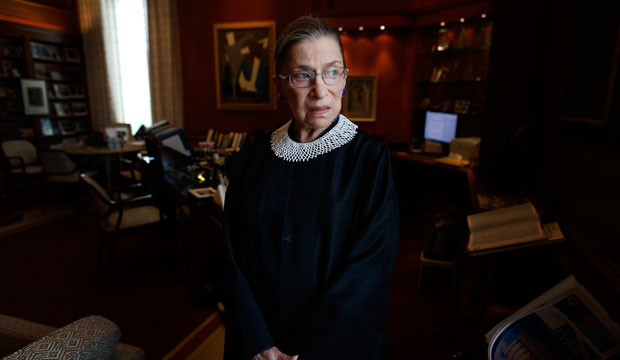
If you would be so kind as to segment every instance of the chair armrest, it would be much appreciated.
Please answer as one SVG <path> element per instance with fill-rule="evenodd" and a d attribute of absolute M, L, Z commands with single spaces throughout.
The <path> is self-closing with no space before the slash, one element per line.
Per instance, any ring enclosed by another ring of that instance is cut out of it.
<path fill-rule="evenodd" d="M 131 184 L 126 186 L 115 188 L 113 188 L 106 190 L 110 193 L 117 193 L 130 190 L 138 189 L 143 187 L 142 183 L 134 183 L 136 184 Z"/>
<path fill-rule="evenodd" d="M 128 199 L 120 201 L 116 201 L 116 204 L 125 209 L 128 208 L 140 206 L 147 204 L 152 204 L 152 200 L 153 196 L 152 194 L 147 194 L 139 196 L 138 196 Z"/>
<path fill-rule="evenodd" d="M 116 346 L 120 336 L 120 330 L 112 321 L 100 316 L 89 316 L 80 319 L 57 330 L 8 356 L 3 359 L 12 360 L 31 358 L 48 358 L 69 359 L 73 358 L 86 359 L 111 359 L 115 351 Z"/>
<path fill-rule="evenodd" d="M 0 314 L 0 358 L 16 351 L 41 338 L 53 332 L 56 328 L 6 315 Z"/>

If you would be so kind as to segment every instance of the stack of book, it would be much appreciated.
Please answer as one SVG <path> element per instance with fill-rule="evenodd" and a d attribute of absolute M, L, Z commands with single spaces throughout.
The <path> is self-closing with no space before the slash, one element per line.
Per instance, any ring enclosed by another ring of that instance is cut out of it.
<path fill-rule="evenodd" d="M 227 133 L 218 131 L 213 129 L 209 129 L 206 138 L 205 142 L 209 142 L 213 143 L 214 149 L 228 149 L 237 150 L 241 148 L 247 137 L 247 133 L 243 132 L 229 132 Z"/>

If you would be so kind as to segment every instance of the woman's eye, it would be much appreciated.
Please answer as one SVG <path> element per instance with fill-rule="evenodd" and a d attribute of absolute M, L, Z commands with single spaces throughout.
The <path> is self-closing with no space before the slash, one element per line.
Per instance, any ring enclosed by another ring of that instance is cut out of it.
<path fill-rule="evenodd" d="M 336 77 L 338 74 L 338 69 L 329 69 L 325 71 L 325 76 L 332 77 Z"/>
<path fill-rule="evenodd" d="M 294 76 L 296 80 L 307 80 L 311 79 L 311 75 L 307 72 L 297 72 L 299 73 L 295 73 Z"/>

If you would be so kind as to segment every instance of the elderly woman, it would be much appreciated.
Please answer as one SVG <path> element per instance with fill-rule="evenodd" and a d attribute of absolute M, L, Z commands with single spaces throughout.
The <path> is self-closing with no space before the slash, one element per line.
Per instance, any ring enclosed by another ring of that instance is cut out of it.
<path fill-rule="evenodd" d="M 225 223 L 227 242 L 228 288 L 226 296 L 226 334 L 225 359 L 326 359 L 375 359 L 384 357 L 386 349 L 386 311 L 397 250 L 398 232 L 398 210 L 391 174 L 389 152 L 381 143 L 371 138 L 340 113 L 347 75 L 343 49 L 337 32 L 318 18 L 306 16 L 294 21 L 284 29 L 276 45 L 275 60 L 277 74 L 273 79 L 279 92 L 278 99 L 291 107 L 292 119 L 278 129 L 246 145 L 240 153 L 226 198 Z"/>

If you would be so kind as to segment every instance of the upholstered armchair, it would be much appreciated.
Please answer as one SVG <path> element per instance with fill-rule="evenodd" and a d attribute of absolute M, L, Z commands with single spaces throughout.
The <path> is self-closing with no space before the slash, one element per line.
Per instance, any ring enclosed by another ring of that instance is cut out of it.
<path fill-rule="evenodd" d="M 42 179 L 43 169 L 38 163 L 38 153 L 36 147 L 30 142 L 26 140 L 18 139 L 16 140 L 7 140 L 2 142 L 0 146 L 3 155 L 8 168 L 9 179 L 13 177 L 22 176 L 38 177 Z M 5 190 L 10 196 L 9 182 L 10 181 L 6 181 L 5 186 Z"/>
<path fill-rule="evenodd" d="M 0 315 L 0 356 L 4 360 L 31 359 L 73 359 L 88 360 L 92 359 L 101 360 L 114 359 L 121 360 L 137 360 L 145 358 L 143 350 L 137 347 L 119 343 L 120 330 L 112 321 L 100 316 L 90 316 L 82 318 L 59 329 L 5 315 Z"/>

